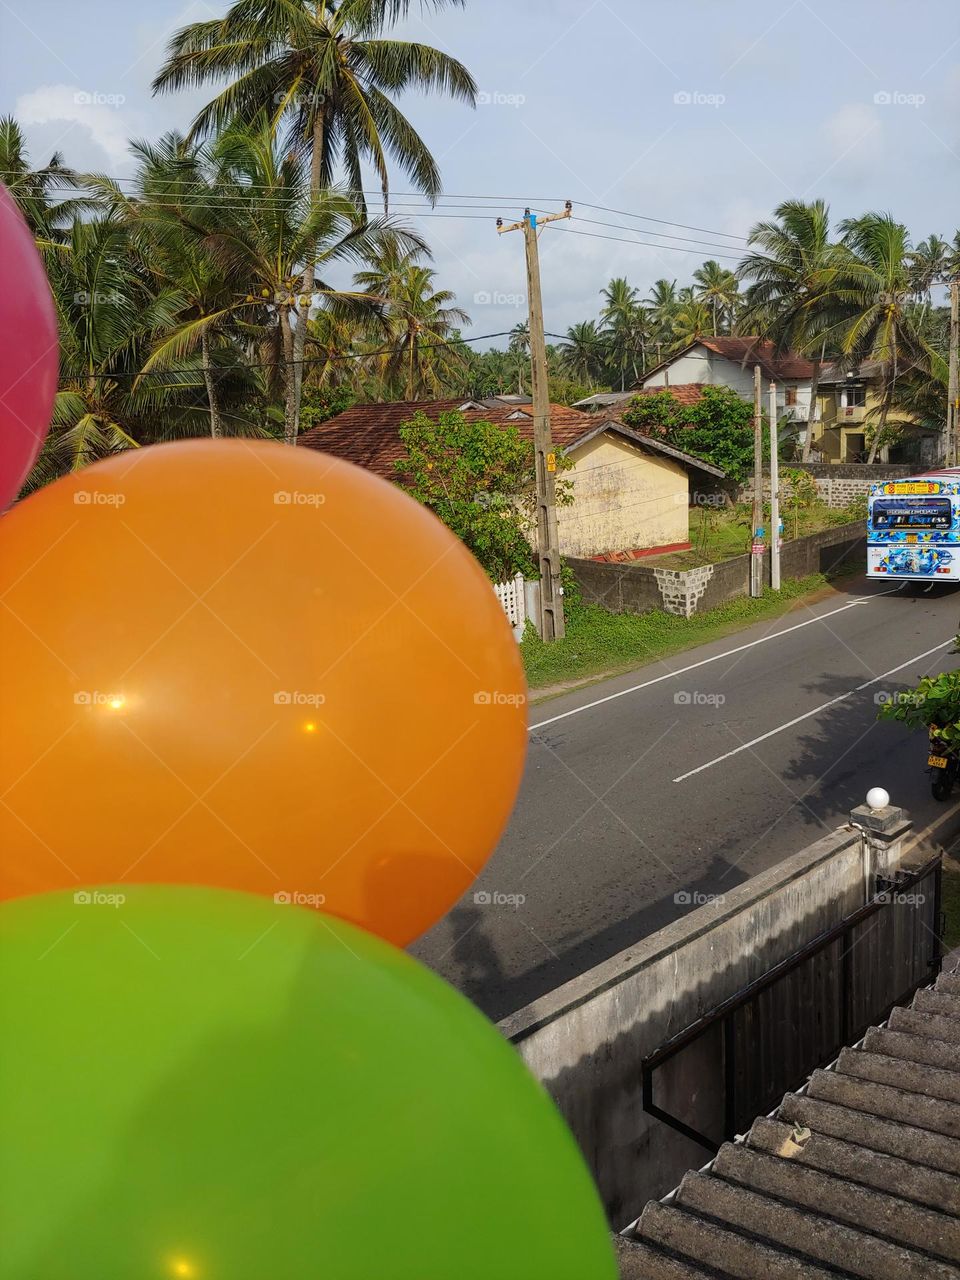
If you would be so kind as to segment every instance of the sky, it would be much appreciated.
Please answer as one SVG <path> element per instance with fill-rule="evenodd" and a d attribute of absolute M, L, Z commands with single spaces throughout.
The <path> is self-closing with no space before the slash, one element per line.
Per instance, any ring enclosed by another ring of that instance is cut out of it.
<path fill-rule="evenodd" d="M 934 232 L 951 239 L 960 224 L 960 4 L 949 0 L 612 0 L 467 0 L 466 8 L 420 14 L 415 0 L 400 35 L 440 47 L 467 65 L 480 87 L 478 107 L 410 94 L 399 101 L 438 159 L 446 193 L 442 208 L 429 214 L 400 173 L 394 176 L 395 206 L 425 236 L 433 252 L 438 287 L 451 288 L 472 319 L 464 333 L 482 335 L 508 330 L 527 316 L 522 236 L 496 234 L 495 218 L 516 219 L 527 205 L 547 213 L 573 201 L 573 219 L 543 229 L 540 244 L 546 327 L 551 334 L 599 314 L 601 289 L 611 277 L 624 274 L 643 296 L 660 276 L 683 283 L 706 257 L 734 268 L 751 227 L 787 198 L 824 198 L 835 221 L 873 209 L 888 211 L 907 224 L 916 241 Z M 35 163 L 58 148 L 72 167 L 126 176 L 133 172 L 126 141 L 187 127 L 208 91 L 152 98 L 149 87 L 172 31 L 223 13 L 226 0 L 154 0 L 148 7 L 123 0 L 0 0 L 0 114 L 12 113 L 22 122 Z"/>

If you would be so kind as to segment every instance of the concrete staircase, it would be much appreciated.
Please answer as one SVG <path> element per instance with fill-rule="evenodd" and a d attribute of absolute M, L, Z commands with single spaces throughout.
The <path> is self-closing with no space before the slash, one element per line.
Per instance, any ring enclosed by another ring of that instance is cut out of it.
<path fill-rule="evenodd" d="M 960 974 L 941 974 L 934 987 L 917 992 L 910 1009 L 895 1009 L 886 1027 L 870 1029 L 859 1048 L 843 1050 L 834 1069 L 814 1072 L 804 1093 L 786 1095 L 774 1118 L 758 1118 L 743 1142 L 725 1144 L 706 1171 L 688 1173 L 673 1196 L 646 1205 L 633 1233 L 617 1241 L 622 1280 L 838 1280 L 838 1276 L 874 1280 L 960 1280 Z"/>

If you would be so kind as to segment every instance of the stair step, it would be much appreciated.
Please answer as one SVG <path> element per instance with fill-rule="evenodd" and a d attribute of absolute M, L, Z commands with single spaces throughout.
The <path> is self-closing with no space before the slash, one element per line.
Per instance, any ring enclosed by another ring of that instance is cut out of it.
<path fill-rule="evenodd" d="M 911 1007 L 918 1011 L 931 1013 L 960 1021 L 960 995 L 951 994 L 945 991 L 923 988 L 916 992 Z"/>
<path fill-rule="evenodd" d="M 856 1229 L 873 1233 L 916 1250 L 926 1250 L 946 1260 L 960 1261 L 960 1220 L 934 1210 L 784 1158 L 729 1142 L 722 1147 L 713 1165 L 713 1172 L 716 1176 L 759 1193 L 784 1200 L 803 1209 L 825 1214 Z"/>
<path fill-rule="evenodd" d="M 960 1136 L 960 1105 L 937 1098 L 929 1098 L 917 1093 L 878 1084 L 834 1071 L 817 1070 L 812 1076 L 808 1086 L 808 1095 L 871 1115 L 875 1115 L 956 1138 Z"/>
<path fill-rule="evenodd" d="M 868 1052 L 912 1062 L 918 1062 L 950 1071 L 960 1072 L 960 1046 L 940 1041 L 896 1031 L 888 1027 L 882 1028 L 873 1027 L 868 1030 L 863 1041 L 863 1049 Z"/>
<path fill-rule="evenodd" d="M 955 1019 L 897 1006 L 893 1009 L 888 1020 L 888 1025 L 891 1029 L 918 1036 L 960 1045 L 960 1026 Z"/>
<path fill-rule="evenodd" d="M 890 1120 L 806 1095 L 787 1094 L 776 1113 L 779 1119 L 793 1125 L 804 1126 L 819 1134 L 847 1141 L 870 1150 L 911 1161 L 926 1168 L 960 1176 L 960 1140 L 903 1123 Z"/>
<path fill-rule="evenodd" d="M 632 1237 L 616 1236 L 614 1240 L 619 1272 L 619 1280 L 716 1280 L 722 1274 L 713 1269 L 707 1269 L 671 1254 L 665 1253 L 657 1246 Z"/>
<path fill-rule="evenodd" d="M 801 1209 L 708 1174 L 695 1173 L 685 1176 L 678 1193 L 678 1200 L 683 1207 L 709 1215 L 733 1227 L 752 1232 L 770 1242 L 869 1280 L 960 1280 L 960 1269 L 909 1248 L 884 1240 L 806 1209 Z"/>
<path fill-rule="evenodd" d="M 943 972 L 939 975 L 935 984 L 935 989 L 939 991 L 943 991 L 949 994 L 960 995 L 960 973 L 955 971 L 949 973 Z"/>
<path fill-rule="evenodd" d="M 819 1132 L 808 1125 L 803 1126 L 809 1135 L 802 1141 L 794 1140 L 798 1125 L 761 1117 L 751 1127 L 747 1141 L 750 1148 L 787 1159 L 802 1166 L 823 1171 L 956 1216 L 960 1216 L 960 1177 L 921 1165 Z"/>
<path fill-rule="evenodd" d="M 696 1262 L 722 1269 L 720 1274 L 741 1280 L 837 1280 L 836 1272 L 822 1269 L 806 1257 L 782 1251 L 767 1243 L 680 1209 L 654 1201 L 647 1204 L 637 1228 L 644 1240 L 658 1244 Z"/>
<path fill-rule="evenodd" d="M 921 1093 L 927 1097 L 940 1099 L 960 1104 L 960 1074 L 951 1070 L 945 1070 L 921 1063 L 907 1062 L 857 1049 L 846 1048 L 841 1051 L 836 1070 L 840 1073 L 910 1092 Z"/>

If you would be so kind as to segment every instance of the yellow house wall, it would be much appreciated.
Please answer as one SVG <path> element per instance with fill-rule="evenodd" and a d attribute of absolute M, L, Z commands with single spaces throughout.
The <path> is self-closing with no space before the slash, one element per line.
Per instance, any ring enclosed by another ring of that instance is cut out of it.
<path fill-rule="evenodd" d="M 865 412 L 860 422 L 848 422 L 842 415 L 839 406 L 839 389 L 832 388 L 818 396 L 820 407 L 820 419 L 814 426 L 812 437 L 813 444 L 820 450 L 826 462 L 845 462 L 855 450 L 848 440 L 848 436 L 868 436 L 868 428 L 876 427 L 881 401 L 879 390 L 875 383 L 867 383 L 865 389 Z M 898 409 L 896 416 L 901 421 L 911 416 Z"/>
<path fill-rule="evenodd" d="M 561 554 L 582 557 L 617 551 L 684 543 L 688 537 L 689 481 L 685 469 L 670 459 L 653 456 L 612 435 L 601 435 L 573 453 L 574 466 L 562 476 L 573 485 L 573 505 L 558 509 L 558 526 Z"/>

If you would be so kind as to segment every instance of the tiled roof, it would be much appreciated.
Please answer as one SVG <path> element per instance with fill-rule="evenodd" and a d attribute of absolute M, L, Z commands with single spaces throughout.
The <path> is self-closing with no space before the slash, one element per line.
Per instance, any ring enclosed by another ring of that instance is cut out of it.
<path fill-rule="evenodd" d="M 678 1189 L 662 1201 L 649 1202 L 629 1234 L 618 1239 L 622 1280 L 753 1280 L 836 1280 L 845 1276 L 873 1280 L 958 1280 L 960 1276 L 960 974 L 941 974 L 934 987 L 918 991 L 910 1008 L 895 1008 L 883 1028 L 872 1028 L 857 1048 L 843 1050 L 834 1067 L 815 1072 L 803 1092 L 786 1095 L 775 1115 L 755 1121 L 744 1141 L 725 1144 L 706 1170 L 688 1173 Z"/>
<path fill-rule="evenodd" d="M 658 394 L 667 391 L 683 406 L 692 406 L 700 400 L 705 383 L 690 383 L 676 385 L 660 386 L 652 386 L 637 390 L 633 394 L 640 396 L 648 396 Z"/>
<path fill-rule="evenodd" d="M 813 370 L 812 362 L 792 351 L 777 352 L 775 345 L 771 341 L 754 336 L 735 337 L 731 336 L 701 337 L 667 358 L 643 375 L 641 382 L 663 369 L 668 368 L 677 360 L 699 345 L 737 364 L 748 367 L 759 363 L 764 377 L 774 380 L 801 380 L 810 378 Z"/>
<path fill-rule="evenodd" d="M 803 379 L 812 376 L 812 365 L 810 361 L 791 351 L 777 353 L 774 343 L 755 337 L 722 337 L 701 338 L 700 343 L 716 353 L 738 363 L 750 365 L 759 364 L 765 377 L 773 379 Z"/>
<path fill-rule="evenodd" d="M 298 440 L 299 445 L 324 451 L 361 466 L 387 479 L 397 479 L 397 473 L 394 464 L 406 454 L 398 433 L 400 426 L 421 411 L 434 419 L 444 412 L 461 410 L 468 421 L 485 420 L 502 424 L 515 423 L 523 438 L 532 438 L 533 430 L 532 412 L 529 405 L 491 401 L 477 401 L 461 399 L 401 402 L 356 405 L 305 433 Z M 562 405 L 551 405 L 551 423 L 553 440 L 559 447 L 568 447 L 581 436 L 596 427 L 596 417 Z"/>

